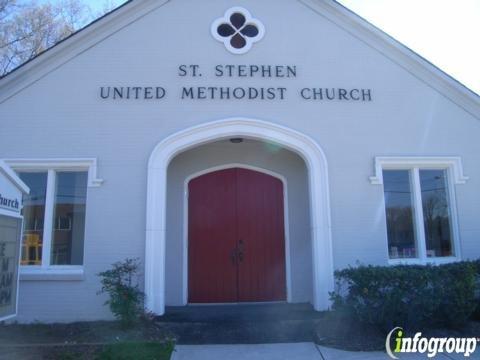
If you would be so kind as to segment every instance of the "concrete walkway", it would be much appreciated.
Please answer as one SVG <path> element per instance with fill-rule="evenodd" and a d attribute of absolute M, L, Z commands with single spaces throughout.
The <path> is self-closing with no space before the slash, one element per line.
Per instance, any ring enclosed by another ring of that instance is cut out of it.
<path fill-rule="evenodd" d="M 360 360 L 386 360 L 391 358 L 382 352 L 349 352 L 318 346 L 313 343 L 282 343 L 280 344 L 229 345 L 178 345 L 172 355 L 171 360 L 238 360 L 242 359 L 251 360 Z M 427 354 L 400 354 L 399 359 L 413 360 L 428 359 Z M 434 358 L 441 360 L 450 360 L 465 359 L 464 355 L 439 354 Z M 480 351 L 477 351 L 469 357 L 469 359 L 476 360 L 480 359 Z"/>

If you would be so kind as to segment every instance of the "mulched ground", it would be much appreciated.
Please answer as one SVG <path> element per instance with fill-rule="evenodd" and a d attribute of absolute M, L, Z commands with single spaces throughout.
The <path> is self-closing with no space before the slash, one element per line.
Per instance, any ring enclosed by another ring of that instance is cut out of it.
<path fill-rule="evenodd" d="M 163 341 L 169 338 L 171 334 L 166 333 L 163 329 L 154 322 L 145 320 L 141 322 L 136 326 L 130 329 L 122 329 L 119 323 L 115 321 L 80 322 L 67 324 L 33 324 L 25 325 L 13 324 L 0 326 L 0 348 L 2 345 L 21 344 L 41 344 L 45 343 L 64 344 L 89 343 L 113 343 L 123 341 Z"/>
<path fill-rule="evenodd" d="M 337 313 L 325 313 L 325 317 L 318 321 L 316 329 L 316 337 L 315 342 L 320 345 L 346 350 L 355 351 L 381 351 L 385 350 L 385 342 L 388 331 L 383 331 L 375 327 L 359 323 L 350 317 Z M 414 329 L 413 332 L 406 328 L 405 337 L 414 336 L 416 332 L 422 332 L 422 335 L 428 337 L 480 337 L 480 321 L 470 321 L 466 326 L 456 329 Z"/>
<path fill-rule="evenodd" d="M 81 322 L 66 324 L 37 324 L 23 325 L 13 324 L 0 326 L 0 359 L 50 360 L 66 360 L 75 359 L 84 360 L 96 359 L 107 344 L 113 344 L 125 342 L 137 342 L 150 341 L 164 343 L 170 341 L 172 335 L 152 321 L 144 320 L 131 329 L 122 329 L 119 323 L 114 321 Z"/>
<path fill-rule="evenodd" d="M 385 344 L 386 334 L 375 327 L 362 324 L 347 316 L 336 313 L 326 313 L 324 318 L 317 322 L 315 337 L 316 336 L 315 342 L 320 345 L 344 350 L 357 351 L 371 351 L 384 350 Z"/>
<path fill-rule="evenodd" d="M 237 307 L 235 317 L 231 309 L 218 310 L 207 308 L 201 308 L 194 313 L 183 310 L 171 311 L 169 315 L 159 318 L 146 319 L 132 329 L 122 329 L 117 321 L 104 321 L 63 324 L 0 325 L 0 359 L 26 359 L 30 360 L 47 359 L 63 360 L 78 359 L 94 359 L 105 348 L 105 344 L 140 341 L 166 342 L 207 344 L 212 343 L 253 343 L 313 341 L 321 345 L 345 350 L 358 351 L 384 350 L 387 331 L 381 331 L 375 327 L 362 324 L 345 315 L 333 312 L 318 313 L 303 305 L 295 306 L 271 306 L 263 310 L 256 306 L 253 317 L 248 308 Z M 439 329 L 421 331 L 425 336 L 446 337 L 480 337 L 480 321 L 471 321 L 462 329 L 451 330 Z M 405 336 L 413 336 L 407 332 Z"/>
<path fill-rule="evenodd" d="M 169 343 L 165 344 L 161 343 L 116 343 L 118 344 L 91 345 L 75 345 L 53 346 L 46 345 L 40 346 L 17 347 L 1 348 L 2 352 L 0 355 L 0 359 L 41 360 L 137 360 L 143 360 L 148 359 L 163 360 L 170 359 L 170 354 L 173 349 L 173 345 Z"/>

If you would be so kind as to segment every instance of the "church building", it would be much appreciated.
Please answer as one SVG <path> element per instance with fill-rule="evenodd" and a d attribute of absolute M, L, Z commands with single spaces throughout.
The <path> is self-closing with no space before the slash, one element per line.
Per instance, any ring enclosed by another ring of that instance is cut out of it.
<path fill-rule="evenodd" d="M 127 258 L 139 258 L 146 310 L 161 316 L 172 305 L 274 302 L 309 303 L 318 311 L 329 309 L 335 270 L 357 265 L 436 264 L 480 258 L 480 98 L 444 72 L 336 2 L 325 0 L 131 0 L 0 79 L 0 158 L 31 191 L 23 196 L 23 223 L 17 321 L 63 322 L 112 319 L 103 295 L 96 295 L 101 288 L 98 273 Z"/>

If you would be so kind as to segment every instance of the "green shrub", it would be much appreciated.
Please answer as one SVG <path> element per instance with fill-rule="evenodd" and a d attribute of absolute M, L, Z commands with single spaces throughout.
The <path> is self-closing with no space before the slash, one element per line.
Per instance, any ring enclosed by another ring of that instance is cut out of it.
<path fill-rule="evenodd" d="M 97 275 L 101 277 L 102 288 L 98 293 L 109 293 L 109 299 L 105 302 L 110 308 L 115 317 L 121 321 L 122 326 L 129 327 L 135 323 L 143 312 L 143 307 L 144 293 L 139 289 L 139 285 L 137 279 L 139 266 L 138 259 L 127 259 L 121 262 L 117 262 L 112 265 L 112 269 L 102 272 Z"/>
<path fill-rule="evenodd" d="M 474 262 L 473 263 L 476 268 L 477 273 L 476 276 L 476 288 L 475 297 L 477 301 L 477 305 L 472 317 L 473 320 L 480 321 L 480 260 L 478 260 Z"/>
<path fill-rule="evenodd" d="M 419 265 L 414 266 L 404 265 L 384 267 L 378 266 L 363 266 L 341 270 L 335 272 L 336 284 L 336 291 L 331 294 L 335 309 L 346 311 L 355 316 L 359 321 L 375 325 L 384 330 L 390 330 L 396 326 L 414 329 L 427 326 L 454 327 L 463 325 L 473 313 L 478 304 L 475 294 L 476 279 L 480 262 L 459 262 L 450 264 L 434 266 L 430 265 L 423 266 Z"/>

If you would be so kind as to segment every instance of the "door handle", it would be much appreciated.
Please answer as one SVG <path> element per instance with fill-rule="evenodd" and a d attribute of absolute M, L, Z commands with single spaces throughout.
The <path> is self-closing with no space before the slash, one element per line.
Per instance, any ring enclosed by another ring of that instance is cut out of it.
<path fill-rule="evenodd" d="M 243 240 L 239 240 L 238 245 L 231 251 L 230 256 L 231 261 L 233 265 L 243 262 L 244 258 L 244 244 Z"/>
<path fill-rule="evenodd" d="M 239 240 L 238 251 L 238 258 L 239 262 L 243 262 L 244 258 L 244 244 L 243 240 Z"/>

